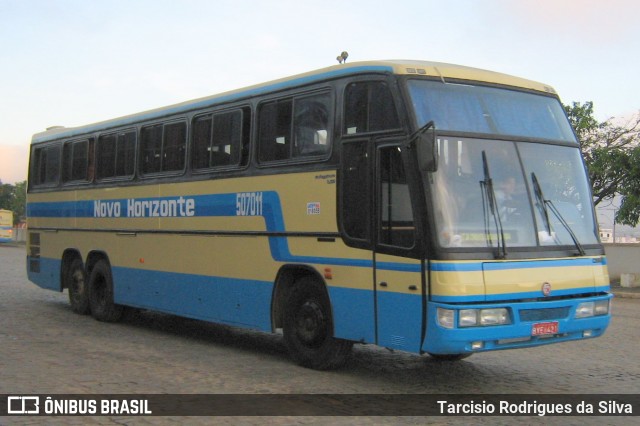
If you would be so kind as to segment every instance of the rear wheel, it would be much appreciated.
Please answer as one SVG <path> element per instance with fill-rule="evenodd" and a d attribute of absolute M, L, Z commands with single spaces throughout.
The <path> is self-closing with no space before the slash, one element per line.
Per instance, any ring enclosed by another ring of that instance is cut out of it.
<path fill-rule="evenodd" d="M 104 259 L 98 261 L 92 269 L 89 282 L 89 299 L 90 309 L 93 317 L 99 321 L 114 322 L 120 320 L 123 314 L 124 307 L 120 305 L 115 305 L 113 297 L 113 283 L 111 269 L 109 263 Z"/>
<path fill-rule="evenodd" d="M 69 301 L 72 309 L 75 313 L 82 314 L 87 314 L 90 312 L 87 281 L 86 278 L 86 273 L 82 262 L 80 258 L 74 258 L 65 273 L 64 280 L 64 287 L 68 288 Z"/>
<path fill-rule="evenodd" d="M 321 370 L 336 368 L 344 364 L 350 353 L 353 342 L 333 338 L 333 325 L 329 300 L 323 288 L 313 278 L 305 277 L 297 281 L 289 297 L 285 311 L 285 319 L 283 329 L 285 342 L 292 357 L 297 363 L 305 367 Z"/>

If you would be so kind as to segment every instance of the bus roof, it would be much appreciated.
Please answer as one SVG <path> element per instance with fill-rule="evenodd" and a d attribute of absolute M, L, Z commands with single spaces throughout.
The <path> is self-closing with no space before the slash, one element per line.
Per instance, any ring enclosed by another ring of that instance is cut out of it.
<path fill-rule="evenodd" d="M 554 89 L 541 83 L 491 71 L 458 65 L 437 62 L 406 60 L 382 60 L 378 61 L 355 62 L 337 65 L 218 94 L 121 117 L 83 126 L 75 127 L 54 126 L 33 136 L 32 143 L 40 143 L 62 138 L 70 138 L 95 132 L 133 125 L 142 121 L 158 119 L 172 115 L 185 113 L 227 102 L 235 101 L 275 91 L 355 74 L 378 73 L 424 76 L 438 78 L 445 82 L 449 79 L 458 81 L 464 80 L 497 84 L 555 94 Z"/>

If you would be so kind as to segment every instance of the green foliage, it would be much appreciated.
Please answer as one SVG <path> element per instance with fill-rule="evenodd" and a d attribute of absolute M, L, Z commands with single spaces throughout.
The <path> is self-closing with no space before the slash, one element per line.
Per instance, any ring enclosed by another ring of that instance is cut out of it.
<path fill-rule="evenodd" d="M 621 196 L 621 204 L 615 218 L 617 223 L 632 226 L 636 226 L 640 220 L 640 113 L 625 123 L 621 124 L 614 124 L 611 119 L 599 123 L 593 116 L 593 102 L 579 103 L 574 101 L 571 106 L 565 104 L 565 109 L 572 125 L 581 143 L 581 150 L 587 166 L 593 190 L 594 201 L 596 205 L 604 201 L 612 200 L 616 195 Z"/>
<path fill-rule="evenodd" d="M 13 211 L 14 215 L 14 223 L 16 223 L 25 216 L 26 202 L 26 180 L 15 185 L 7 184 L 3 184 L 0 180 L 0 209 L 5 209 Z"/>

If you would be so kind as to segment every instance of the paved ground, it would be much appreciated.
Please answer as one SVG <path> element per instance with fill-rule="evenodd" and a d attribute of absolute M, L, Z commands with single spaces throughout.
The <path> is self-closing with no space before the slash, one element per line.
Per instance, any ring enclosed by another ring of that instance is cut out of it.
<path fill-rule="evenodd" d="M 638 354 L 640 335 L 640 299 L 618 298 L 614 301 L 614 318 L 608 333 L 601 338 L 523 350 L 480 354 L 456 363 L 435 362 L 429 358 L 389 351 L 371 346 L 356 345 L 352 359 L 345 368 L 337 371 L 319 372 L 298 367 L 289 360 L 280 336 L 243 331 L 146 311 L 117 324 L 100 323 L 90 317 L 74 315 L 67 304 L 67 295 L 40 289 L 26 280 L 24 247 L 0 247 L 0 394 L 47 393 L 95 394 L 116 393 L 252 393 L 342 393 L 365 394 L 408 393 L 526 393 L 549 394 L 590 393 L 637 393 L 640 388 L 640 364 Z M 28 418 L 0 417 L 0 424 L 248 424 L 426 424 L 425 419 L 409 417 L 329 418 L 305 417 L 165 418 L 98 417 L 92 418 Z M 543 424 L 633 424 L 630 418 L 438 418 L 429 421 L 436 424 L 513 424 L 522 422 Z"/>

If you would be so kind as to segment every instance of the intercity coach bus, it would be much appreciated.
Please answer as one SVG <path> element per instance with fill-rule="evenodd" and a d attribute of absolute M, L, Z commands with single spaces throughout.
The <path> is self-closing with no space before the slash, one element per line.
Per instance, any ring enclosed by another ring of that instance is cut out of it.
<path fill-rule="evenodd" d="M 266 332 L 281 332 L 293 360 L 314 369 L 335 368 L 344 362 L 355 341 L 455 361 L 477 352 L 515 348 L 598 337 L 610 322 L 610 292 L 606 259 L 598 236 L 590 188 L 578 142 L 555 91 L 547 85 L 494 72 L 441 63 L 413 61 L 382 61 L 344 64 L 259 85 L 81 127 L 55 127 L 32 137 L 28 192 L 28 277 L 40 287 L 58 291 L 67 289 L 72 310 L 105 321 L 117 321 L 129 306 Z"/>
<path fill-rule="evenodd" d="M 0 243 L 5 243 L 13 241 L 13 212 L 9 210 L 0 209 Z"/>

